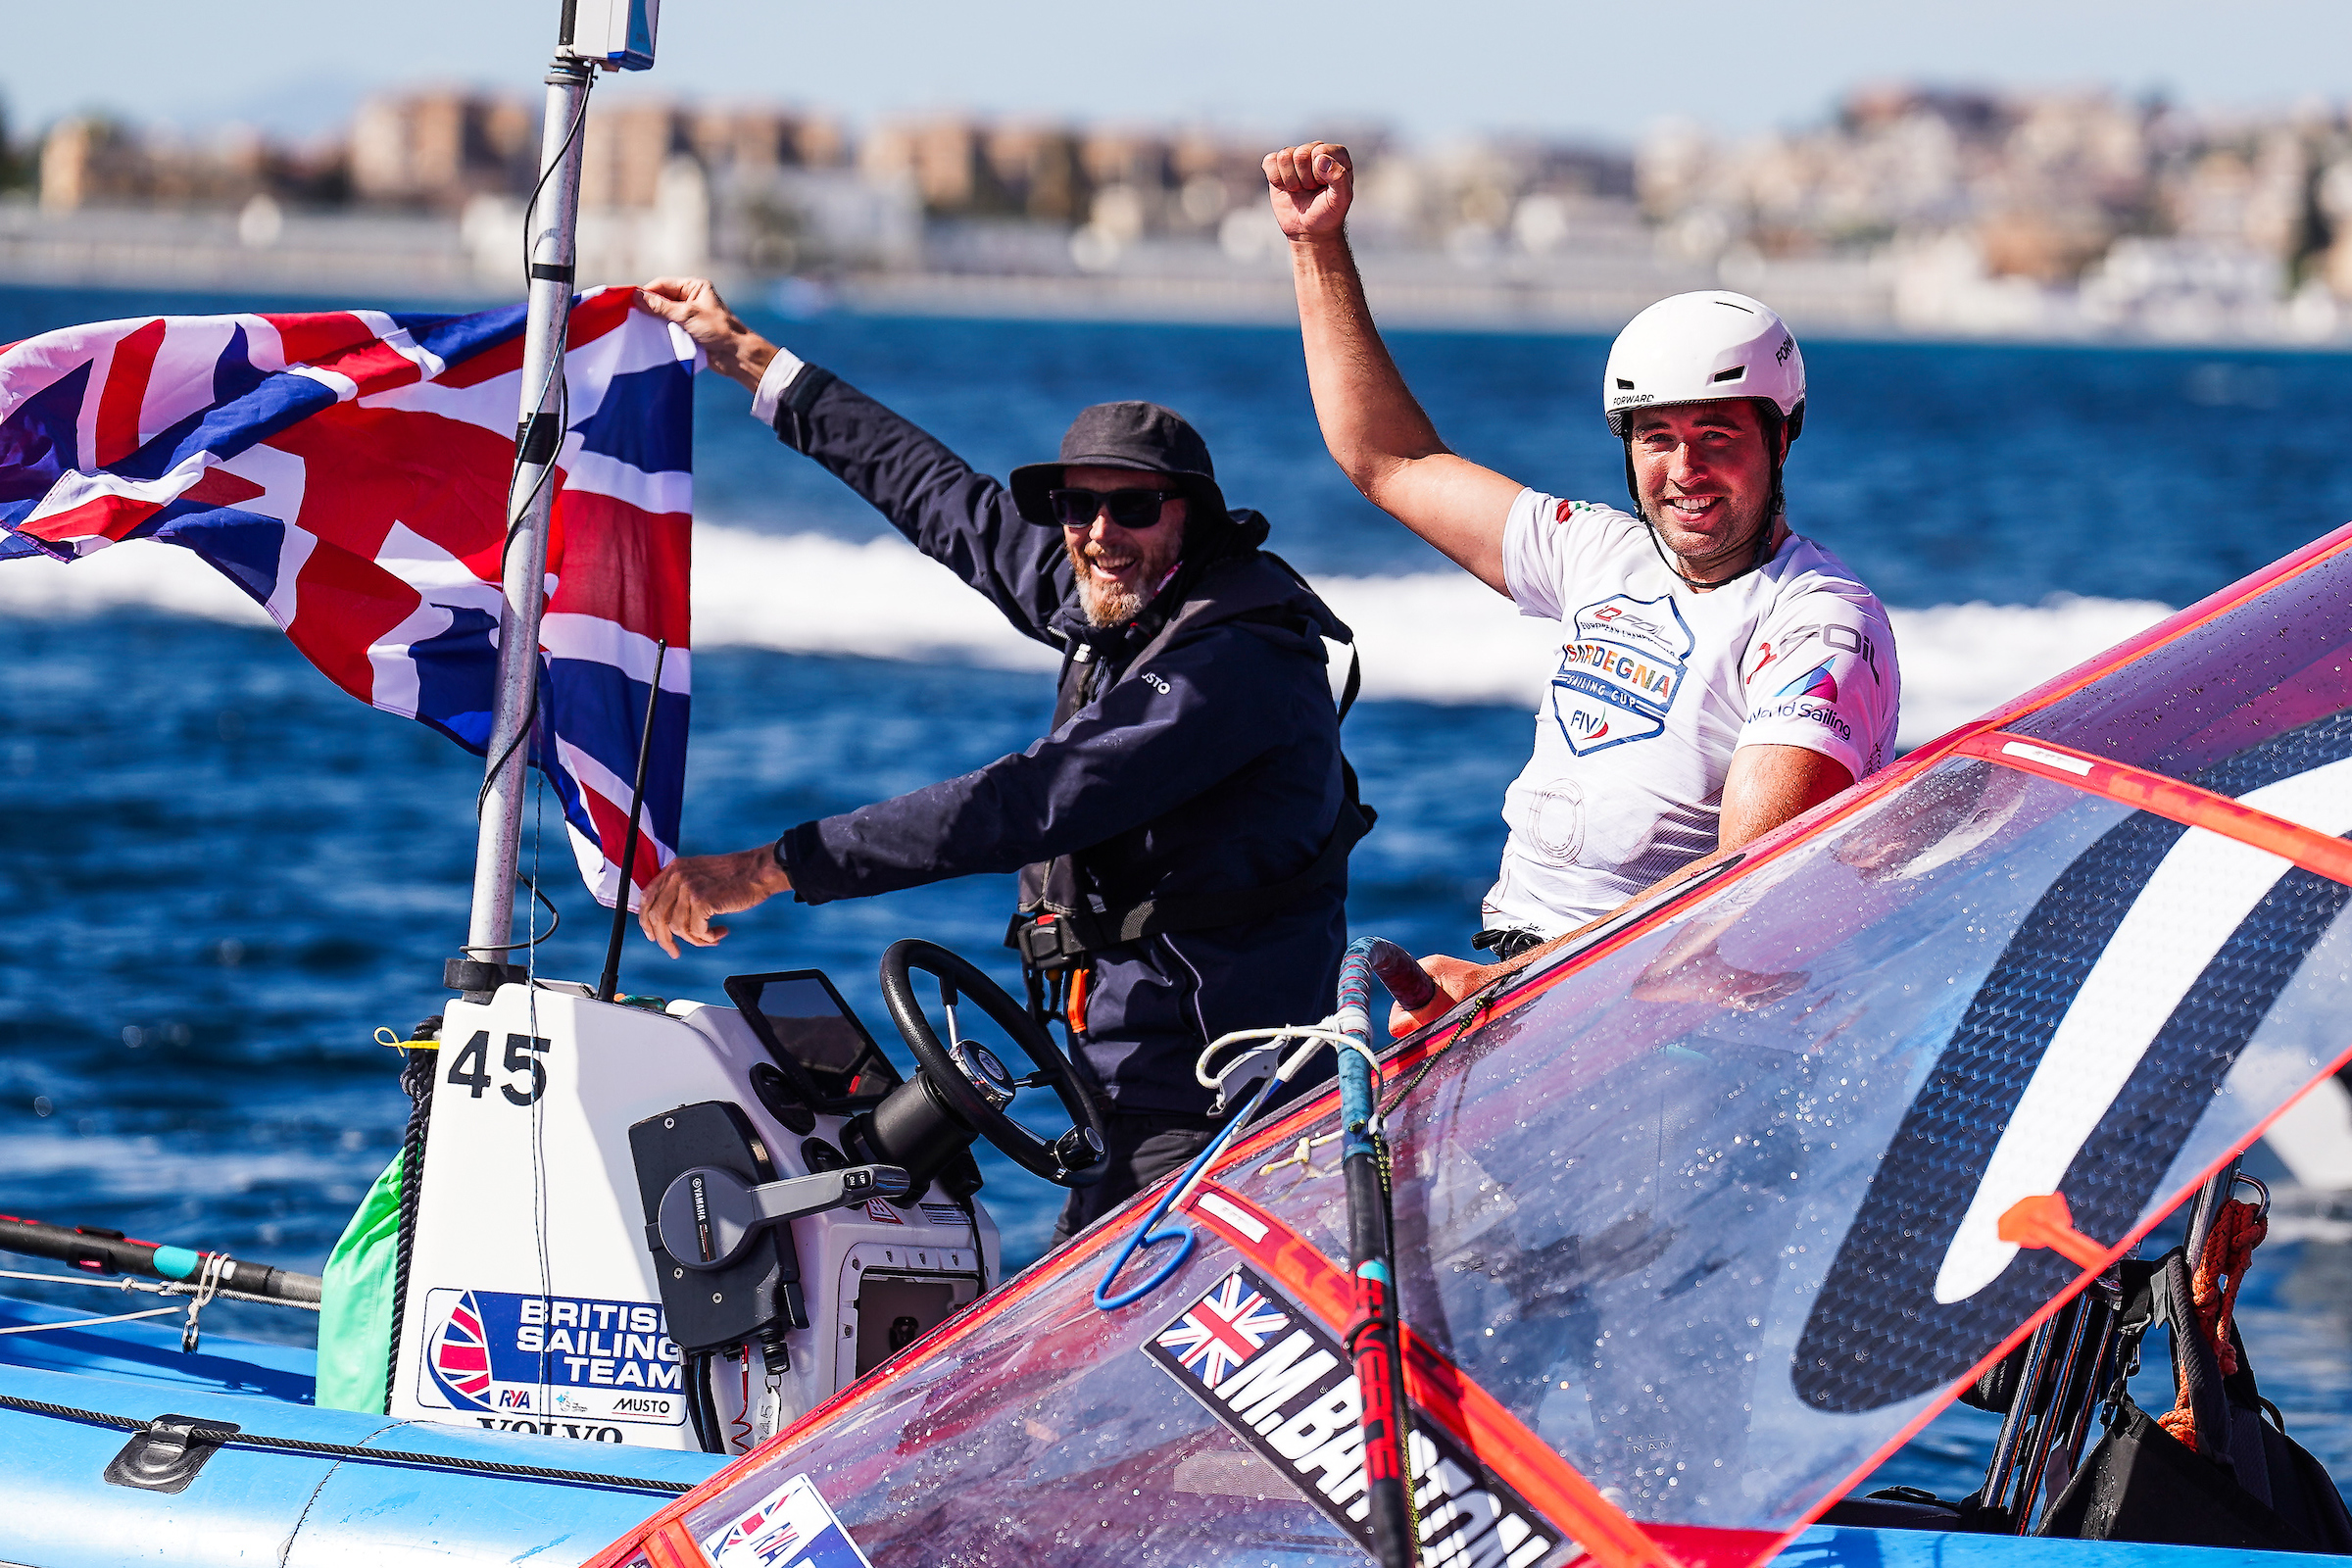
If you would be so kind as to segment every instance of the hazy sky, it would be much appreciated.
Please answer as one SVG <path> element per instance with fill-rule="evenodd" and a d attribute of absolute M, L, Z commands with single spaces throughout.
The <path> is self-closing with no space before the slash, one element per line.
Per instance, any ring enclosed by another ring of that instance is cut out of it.
<path fill-rule="evenodd" d="M 1541 130 L 1628 143 L 1657 118 L 1681 115 L 1732 132 L 1815 121 L 1845 85 L 1887 77 L 1974 84 L 2103 84 L 2135 93 L 2156 87 L 2188 104 L 2252 105 L 2352 95 L 2352 7 L 2343 0 L 1688 0 L 1661 5 L 1459 0 L 1450 3 L 1265 4 L 1263 0 L 1182 0 L 1146 6 L 1109 0 L 808 4 L 803 0 L 667 0 L 657 71 L 626 85 L 690 97 L 773 97 L 833 106 L 857 119 L 942 106 L 1105 121 L 1211 121 L 1270 131 L 1377 120 L 1424 140 L 1471 130 Z M 0 76 L 12 122 L 22 128 L 88 106 L 194 126 L 242 117 L 293 132 L 332 126 L 369 87 L 433 78 L 531 87 L 553 36 L 557 0 L 412 0 L 361 6 L 337 0 L 85 0 L 80 5 L 15 0 Z"/>

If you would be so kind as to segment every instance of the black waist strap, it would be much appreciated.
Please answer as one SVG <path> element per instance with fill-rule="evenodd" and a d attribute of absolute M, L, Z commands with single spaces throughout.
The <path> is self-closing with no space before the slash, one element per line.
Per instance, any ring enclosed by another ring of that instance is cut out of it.
<path fill-rule="evenodd" d="M 1352 848 L 1372 829 L 1378 813 L 1355 801 L 1351 768 L 1348 795 L 1337 824 L 1315 858 L 1304 870 L 1279 883 L 1245 889 L 1179 895 L 1102 911 L 1071 909 L 1049 904 L 1016 917 L 1007 945 L 1021 952 L 1031 966 L 1051 970 L 1087 954 L 1158 935 L 1245 924 L 1281 912 L 1342 875 Z"/>
<path fill-rule="evenodd" d="M 1351 850 L 1374 828 L 1378 812 L 1360 801 L 1357 775 L 1343 752 L 1340 759 L 1344 797 L 1333 830 L 1308 867 L 1282 882 L 1253 888 L 1178 895 L 1098 911 L 1080 906 L 1086 897 L 1074 855 L 1024 871 L 1024 905 L 1012 921 L 1004 944 L 1019 953 L 1027 970 L 1056 974 L 1091 953 L 1162 934 L 1246 924 L 1279 912 L 1343 875 Z M 1350 648 L 1350 665 L 1337 710 L 1342 724 L 1361 689 L 1360 660 Z M 1069 681 L 1065 662 L 1064 707 L 1068 708 Z M 1057 710 L 1056 723 L 1067 715 Z"/>
<path fill-rule="evenodd" d="M 1352 848 L 1371 830 L 1375 814 L 1370 808 L 1350 804 L 1316 858 L 1304 871 L 1280 883 L 1237 891 L 1185 895 L 1147 901 L 1119 911 L 1060 913 L 1054 923 L 1063 929 L 1065 952 L 1073 943 L 1081 953 L 1141 941 L 1152 935 L 1249 923 L 1279 912 L 1335 880 L 1344 870 Z"/>

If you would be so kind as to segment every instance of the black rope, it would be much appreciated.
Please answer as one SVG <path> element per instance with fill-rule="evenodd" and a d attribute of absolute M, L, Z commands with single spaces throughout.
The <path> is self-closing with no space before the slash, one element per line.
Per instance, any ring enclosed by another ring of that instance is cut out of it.
<path fill-rule="evenodd" d="M 1502 993 L 1524 976 L 1524 970 L 1515 970 L 1492 980 L 1478 997 L 1474 1010 L 1456 1029 L 1446 1045 L 1434 1052 L 1421 1062 L 1411 1078 L 1396 1092 L 1380 1111 L 1384 1123 L 1430 1074 L 1440 1059 L 1448 1054 L 1470 1035 L 1488 1021 L 1490 1008 Z"/>
<path fill-rule="evenodd" d="M 695 1484 L 549 1468 L 277 1437 L 243 1432 L 227 1433 L 198 1428 L 193 1441 L 226 1446 L 272 1449 L 408 1468 L 445 1469 L 676 1495 L 692 1491 Z M 0 1395 L 0 1407 L 125 1431 L 146 1431 L 152 1423 L 134 1418 Z"/>
<path fill-rule="evenodd" d="M 524 950 L 535 956 L 535 947 L 550 940 L 560 927 L 561 912 L 538 885 L 535 867 L 532 876 L 523 883 L 539 906 L 547 908 L 551 915 L 551 923 L 547 933 L 531 936 L 525 941 L 501 944 L 469 944 L 461 950 L 468 956 L 480 953 Z M 538 779 L 543 785 L 545 776 L 543 772 Z"/>
<path fill-rule="evenodd" d="M 683 1394 L 692 1432 L 702 1452 L 722 1454 L 726 1452 L 725 1432 L 710 1385 L 710 1368 L 714 1357 L 710 1350 L 687 1352 L 683 1358 Z"/>
<path fill-rule="evenodd" d="M 385 1412 L 389 1412 L 397 1378 L 421 1186 L 437 1052 L 412 1048 L 402 1074 L 402 1085 L 414 1102 L 404 1137 L 390 1334 L 386 1354 Z"/>

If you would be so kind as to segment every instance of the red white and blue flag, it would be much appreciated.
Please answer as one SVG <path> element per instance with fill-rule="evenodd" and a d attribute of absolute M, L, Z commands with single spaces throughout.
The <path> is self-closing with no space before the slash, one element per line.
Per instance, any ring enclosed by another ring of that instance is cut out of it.
<path fill-rule="evenodd" d="M 487 1408 L 493 1377 L 489 1337 L 471 1292 L 466 1293 L 455 1305 L 427 1349 L 433 1376 L 454 1398 Z"/>
<path fill-rule="evenodd" d="M 520 306 L 460 317 L 377 312 L 142 318 L 55 330 L 0 349 L 0 560 L 39 553 L 69 561 L 125 541 L 155 540 L 191 550 L 254 598 L 328 678 L 372 707 L 422 721 L 483 755 L 491 726 L 507 507 L 520 387 L 525 313 Z M 691 379 L 702 358 L 681 330 L 632 309 L 632 290 L 607 287 L 574 302 L 565 370 L 568 402 L 550 539 L 538 708 L 529 754 L 555 789 L 590 890 L 612 903 L 657 641 L 668 642 L 631 899 L 676 852 L 690 702 Z"/>
<path fill-rule="evenodd" d="M 1237 1270 L 1157 1337 L 1155 1343 L 1181 1366 L 1193 1372 L 1206 1388 L 1215 1389 L 1234 1368 L 1248 1360 L 1290 1321 L 1286 1312 L 1269 1302 L 1261 1292 L 1249 1288 Z"/>

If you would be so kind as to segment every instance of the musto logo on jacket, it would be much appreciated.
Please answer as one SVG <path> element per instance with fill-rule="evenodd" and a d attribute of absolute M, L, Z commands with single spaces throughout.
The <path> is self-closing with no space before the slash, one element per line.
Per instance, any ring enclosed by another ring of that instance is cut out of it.
<path fill-rule="evenodd" d="M 1562 660 L 1552 681 L 1553 713 L 1573 753 L 1582 756 L 1659 734 L 1686 677 L 1694 638 L 1670 596 L 1644 602 L 1619 594 L 1580 609 L 1574 616 L 1576 639 L 1563 647 Z"/>

